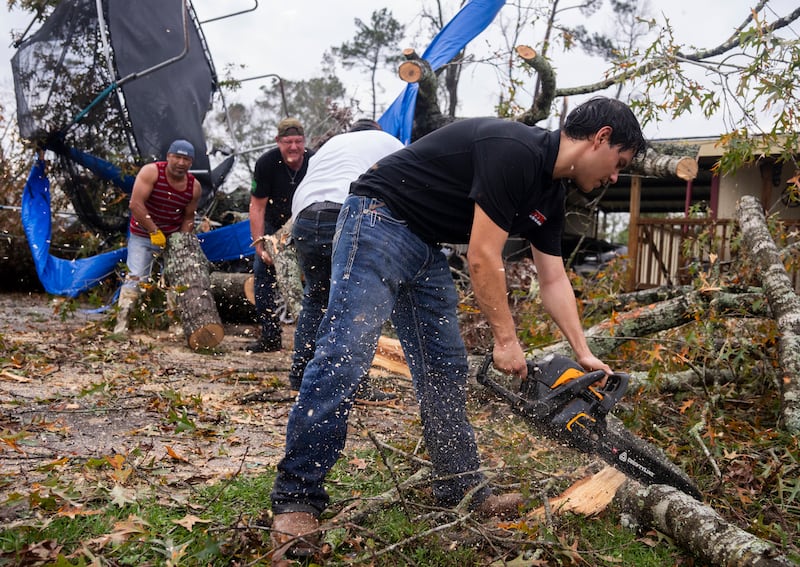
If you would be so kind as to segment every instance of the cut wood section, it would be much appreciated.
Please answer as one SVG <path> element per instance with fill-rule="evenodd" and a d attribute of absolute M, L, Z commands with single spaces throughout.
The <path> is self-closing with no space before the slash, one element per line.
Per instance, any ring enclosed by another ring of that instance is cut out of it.
<path fill-rule="evenodd" d="M 575 483 L 560 495 L 549 500 L 549 508 L 552 514 L 572 512 L 589 516 L 595 515 L 604 510 L 612 501 L 620 487 L 626 481 L 626 476 L 621 472 L 609 466 L 590 477 L 586 477 Z M 529 513 L 528 517 L 544 518 L 546 514 L 544 506 Z"/>
<path fill-rule="evenodd" d="M 516 47 L 517 54 L 526 61 L 531 60 L 535 58 L 537 54 L 535 50 L 529 46 L 525 45 L 521 45 Z"/>
<path fill-rule="evenodd" d="M 178 310 L 186 339 L 191 349 L 213 348 L 223 340 L 224 332 L 220 317 L 211 289 L 208 260 L 203 253 L 196 235 L 189 233 L 179 232 L 170 235 L 167 249 L 164 254 L 165 265 L 164 271 L 168 284 L 176 293 Z"/>
<path fill-rule="evenodd" d="M 423 69 L 417 61 L 406 61 L 401 63 L 398 69 L 398 76 L 404 81 L 408 83 L 417 83 L 422 77 L 423 73 Z"/>
<path fill-rule="evenodd" d="M 410 378 L 411 374 L 399 341 L 393 338 L 382 336 L 379 339 L 372 365 L 373 366 L 388 371 L 393 374 L 404 376 Z"/>

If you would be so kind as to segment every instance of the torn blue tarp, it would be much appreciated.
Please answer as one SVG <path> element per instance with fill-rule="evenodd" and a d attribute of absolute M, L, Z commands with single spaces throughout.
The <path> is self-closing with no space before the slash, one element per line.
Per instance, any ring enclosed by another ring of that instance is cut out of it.
<path fill-rule="evenodd" d="M 434 71 L 450 61 L 462 49 L 491 23 L 504 4 L 505 0 L 471 0 L 461 9 L 435 37 L 422 56 L 430 65 Z M 378 120 L 383 130 L 389 132 L 406 144 L 410 143 L 416 97 L 419 85 L 413 83 L 408 85 L 382 116 Z"/>
<path fill-rule="evenodd" d="M 72 260 L 61 259 L 50 254 L 51 230 L 50 182 L 46 175 L 44 160 L 36 160 L 31 170 L 23 192 L 21 218 L 39 279 L 47 292 L 56 295 L 74 297 L 98 284 L 113 273 L 119 263 L 126 260 L 127 248 L 122 248 L 88 258 Z M 197 235 L 203 250 L 210 262 L 239 259 L 253 254 L 249 222 L 244 221 Z"/>

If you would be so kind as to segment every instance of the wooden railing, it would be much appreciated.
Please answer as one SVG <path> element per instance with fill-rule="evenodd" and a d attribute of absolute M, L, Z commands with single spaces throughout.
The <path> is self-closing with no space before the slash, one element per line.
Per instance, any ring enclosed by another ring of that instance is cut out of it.
<path fill-rule="evenodd" d="M 633 249 L 634 255 L 628 288 L 633 289 L 644 289 L 668 285 L 673 286 L 689 283 L 698 270 L 708 270 L 712 264 L 710 256 L 714 256 L 720 270 L 724 271 L 730 266 L 732 259 L 730 246 L 731 240 L 738 229 L 735 220 L 639 218 L 636 245 Z M 796 290 L 800 291 L 800 268 L 791 268 L 789 274 Z M 800 228 L 800 221 L 784 221 L 787 227 L 795 229 Z M 799 240 L 796 235 L 788 240 Z"/>

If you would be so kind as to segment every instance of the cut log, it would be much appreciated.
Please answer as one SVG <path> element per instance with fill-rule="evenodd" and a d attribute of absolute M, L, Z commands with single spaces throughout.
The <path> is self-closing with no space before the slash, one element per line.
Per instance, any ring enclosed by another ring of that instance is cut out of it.
<path fill-rule="evenodd" d="M 164 254 L 164 274 L 171 289 L 175 292 L 178 310 L 186 339 L 191 349 L 212 348 L 219 344 L 224 337 L 224 331 L 214 298 L 211 291 L 211 283 L 209 273 L 209 263 L 201 248 L 197 237 L 191 233 L 178 232 L 170 235 L 167 247 Z"/>
<path fill-rule="evenodd" d="M 427 60 L 423 59 L 412 49 L 408 48 L 403 51 L 403 56 L 406 60 L 398 67 L 398 74 L 402 80 L 418 85 L 412 129 L 411 140 L 414 141 L 427 134 L 453 121 L 455 119 L 442 113 L 438 100 L 438 78 Z"/>
<path fill-rule="evenodd" d="M 630 171 L 636 174 L 654 177 L 676 177 L 688 181 L 696 178 L 698 171 L 698 164 L 696 158 L 689 156 L 676 156 L 663 154 L 652 148 L 648 147 L 645 152 L 636 158 L 631 164 Z"/>
<path fill-rule="evenodd" d="M 273 234 L 261 237 L 264 243 L 265 249 L 272 259 L 276 274 L 277 288 L 285 301 L 287 313 L 290 319 L 295 319 L 300 312 L 303 294 L 302 280 L 295 248 L 289 244 L 291 237 L 292 221 L 290 220 Z"/>
<path fill-rule="evenodd" d="M 210 273 L 211 290 L 222 320 L 234 323 L 253 323 L 257 321 L 255 308 L 254 287 L 254 279 L 252 274 L 215 271 Z"/>
<path fill-rule="evenodd" d="M 737 218 L 741 228 L 744 246 L 753 263 L 758 267 L 764 290 L 780 334 L 779 350 L 780 356 L 780 365 L 783 372 L 782 381 L 782 419 L 784 428 L 792 434 L 800 433 L 800 298 L 795 291 L 777 247 L 769 231 L 765 214 L 757 198 L 753 196 L 742 196 L 737 205 Z"/>
<path fill-rule="evenodd" d="M 705 564 L 745 567 L 789 566 L 796 564 L 785 556 L 771 543 L 757 537 L 726 521 L 714 510 L 675 488 L 664 485 L 652 485 L 645 487 L 629 478 L 618 491 L 615 500 L 633 522 L 648 529 L 652 527 L 672 538 L 677 544 L 688 549 Z"/>
<path fill-rule="evenodd" d="M 431 76 L 433 72 L 429 64 L 426 60 L 421 59 L 413 48 L 407 48 L 403 50 L 402 55 L 407 60 L 400 64 L 398 68 L 398 76 L 404 81 L 408 83 L 418 83 L 422 78 Z"/>

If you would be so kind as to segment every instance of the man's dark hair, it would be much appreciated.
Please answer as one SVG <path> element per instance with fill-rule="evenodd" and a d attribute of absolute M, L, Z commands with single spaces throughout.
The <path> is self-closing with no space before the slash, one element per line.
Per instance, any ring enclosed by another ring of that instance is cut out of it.
<path fill-rule="evenodd" d="M 359 119 L 350 127 L 349 132 L 353 132 L 369 130 L 380 130 L 382 129 L 378 122 L 370 119 Z"/>
<path fill-rule="evenodd" d="M 642 132 L 639 122 L 629 107 L 619 100 L 605 97 L 594 97 L 573 109 L 568 115 L 562 128 L 564 133 L 570 138 L 580 140 L 589 139 L 603 127 L 609 125 L 612 129 L 610 140 L 612 146 L 620 145 L 623 150 L 634 149 L 634 157 L 644 151 L 647 144 Z"/>

